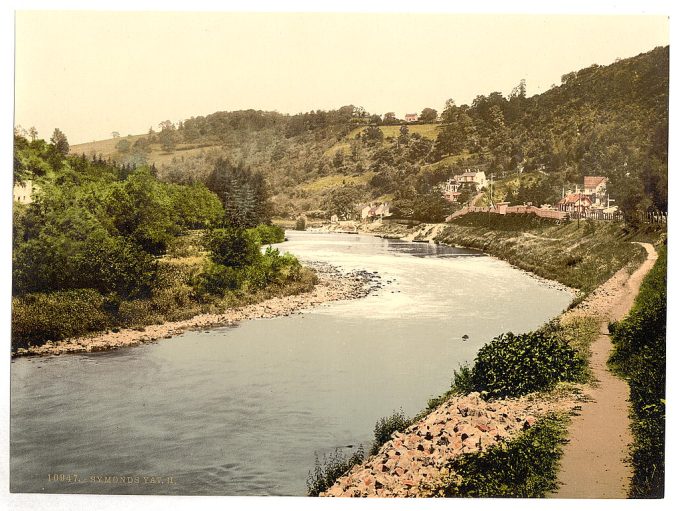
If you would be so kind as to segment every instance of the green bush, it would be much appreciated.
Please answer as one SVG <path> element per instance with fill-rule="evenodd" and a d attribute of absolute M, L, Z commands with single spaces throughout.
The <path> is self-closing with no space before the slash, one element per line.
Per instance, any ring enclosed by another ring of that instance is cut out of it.
<path fill-rule="evenodd" d="M 538 421 L 534 426 L 523 432 L 516 438 L 496 444 L 481 452 L 464 454 L 454 459 L 449 465 L 452 475 L 445 480 L 441 495 L 449 497 L 465 497 L 488 498 L 503 497 L 526 498 L 544 497 L 548 492 L 557 489 L 556 476 L 566 434 L 566 418 L 552 415 Z"/>
<path fill-rule="evenodd" d="M 387 417 L 380 418 L 376 423 L 374 429 L 374 442 L 370 454 L 373 455 L 377 453 L 382 445 L 389 441 L 393 432 L 404 432 L 413 422 L 413 420 L 406 417 L 402 409 Z"/>
<path fill-rule="evenodd" d="M 12 298 L 12 345 L 14 349 L 31 345 L 40 345 L 49 340 L 55 341 L 78 336 L 94 331 L 104 329 L 111 320 L 104 307 L 104 297 L 96 291 L 91 289 L 76 289 L 78 290 L 58 291 L 50 293 L 34 293 Z"/>
<path fill-rule="evenodd" d="M 208 251 L 213 262 L 219 265 L 234 268 L 242 268 L 256 264 L 261 257 L 259 240 L 255 233 L 247 230 L 234 228 L 222 228 L 209 231 L 205 234 L 204 241 L 205 246 Z"/>
<path fill-rule="evenodd" d="M 315 454 L 315 463 L 314 472 L 309 472 L 307 480 L 307 496 L 317 496 L 321 493 L 332 487 L 336 480 L 350 470 L 354 465 L 362 463 L 365 457 L 363 446 L 359 445 L 358 449 L 348 457 L 341 452 L 340 449 L 335 449 L 335 451 L 328 456 L 324 455 L 323 459 L 323 463 L 319 461 L 318 455 Z"/>
<path fill-rule="evenodd" d="M 615 347 L 609 362 L 616 371 L 627 379 L 630 387 L 631 413 L 634 442 L 630 451 L 634 472 L 630 493 L 634 498 L 662 498 L 664 494 L 665 460 L 665 397 L 666 375 L 666 323 L 667 315 L 666 290 L 667 252 L 664 246 L 659 252 L 658 261 L 643 282 L 632 309 L 623 320 L 610 326 Z"/>
<path fill-rule="evenodd" d="M 300 216 L 296 218 L 295 226 L 295 230 L 300 231 L 305 231 L 306 229 L 306 220 L 305 216 Z"/>
<path fill-rule="evenodd" d="M 517 335 L 507 333 L 496 338 L 479 350 L 472 369 L 465 369 L 457 372 L 454 381 L 460 386 L 459 390 L 465 393 L 473 391 L 481 392 L 486 398 L 501 398 L 518 396 L 536 391 L 548 390 L 560 381 L 578 381 L 584 378 L 587 365 L 586 360 L 576 350 L 554 335 L 548 335 L 540 331 Z"/>
<path fill-rule="evenodd" d="M 121 302 L 118 311 L 116 321 L 118 325 L 126 327 L 141 327 L 150 324 L 163 322 L 163 315 L 153 307 L 153 303 L 149 300 L 130 300 Z"/>
<path fill-rule="evenodd" d="M 207 295 L 220 296 L 224 296 L 227 291 L 236 290 L 241 288 L 246 278 L 246 270 L 239 268 L 235 268 L 229 267 L 219 264 L 208 262 L 204 267 L 202 272 L 197 276 L 194 284 L 194 288 L 199 296 L 204 297 Z"/>
<path fill-rule="evenodd" d="M 261 224 L 256 227 L 248 230 L 256 235 L 261 245 L 269 245 L 285 241 L 285 232 L 283 228 L 277 225 L 271 225 Z"/>

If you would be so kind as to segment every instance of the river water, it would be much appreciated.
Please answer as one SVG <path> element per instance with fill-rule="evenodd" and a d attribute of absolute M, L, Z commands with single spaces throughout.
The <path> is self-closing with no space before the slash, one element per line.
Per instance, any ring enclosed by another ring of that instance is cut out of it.
<path fill-rule="evenodd" d="M 478 348 L 499 333 L 529 331 L 560 313 L 573 298 L 570 292 L 475 251 L 353 235 L 288 232 L 289 240 L 278 247 L 303 259 L 328 262 L 347 270 L 377 271 L 383 286 L 364 299 L 326 304 L 298 315 L 244 322 L 241 326 L 189 332 L 161 342 L 108 352 L 13 360 L 11 366 L 11 490 L 15 492 L 238 495 L 305 495 L 307 473 L 314 465 L 314 457 L 361 443 L 368 448 L 376 419 L 401 409 L 409 416 L 423 409 L 428 399 L 448 389 L 455 368 L 473 359 Z"/>

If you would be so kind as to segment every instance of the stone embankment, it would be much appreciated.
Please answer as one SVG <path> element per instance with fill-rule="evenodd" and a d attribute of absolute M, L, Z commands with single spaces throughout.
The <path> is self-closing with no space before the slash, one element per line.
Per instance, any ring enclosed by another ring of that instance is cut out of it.
<path fill-rule="evenodd" d="M 141 329 L 125 329 L 55 342 L 49 341 L 43 345 L 20 348 L 13 355 L 17 356 L 30 355 L 56 355 L 70 353 L 101 351 L 136 345 L 178 335 L 186 330 L 232 325 L 245 320 L 290 315 L 327 302 L 360 298 L 381 287 L 379 275 L 363 271 L 343 273 L 330 265 L 318 263 L 306 263 L 316 270 L 319 281 L 312 291 L 300 294 L 272 298 L 259 303 L 227 310 L 220 314 L 202 314 L 186 320 L 147 326 Z"/>
<path fill-rule="evenodd" d="M 482 451 L 497 443 L 511 438 L 533 425 L 537 419 L 551 412 L 563 412 L 576 407 L 576 399 L 573 394 L 567 393 L 548 401 L 529 396 L 517 399 L 485 401 L 477 393 L 451 398 L 424 418 L 401 433 L 394 433 L 391 440 L 384 444 L 377 454 L 369 458 L 363 464 L 355 466 L 348 474 L 338 479 L 334 485 L 321 495 L 331 497 L 426 497 L 435 495 L 444 478 L 450 475 L 449 463 L 460 454 Z"/>

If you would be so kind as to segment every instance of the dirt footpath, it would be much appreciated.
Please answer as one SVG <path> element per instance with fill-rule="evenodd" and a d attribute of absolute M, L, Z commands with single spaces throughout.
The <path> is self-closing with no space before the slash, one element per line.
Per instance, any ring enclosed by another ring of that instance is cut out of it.
<path fill-rule="evenodd" d="M 583 405 L 580 415 L 574 418 L 569 427 L 568 436 L 570 440 L 565 448 L 558 477 L 560 489 L 550 497 L 557 498 L 626 498 L 632 473 L 632 469 L 626 460 L 628 456 L 628 445 L 632 442 L 628 413 L 629 388 L 626 382 L 613 375 L 606 366 L 612 346 L 608 331 L 608 322 L 622 319 L 630 309 L 638 293 L 642 280 L 657 260 L 657 254 L 652 244 L 640 243 L 647 250 L 647 259 L 630 277 L 625 270 L 621 270 L 594 292 L 589 299 L 563 317 L 567 318 L 576 315 L 595 315 L 601 318 L 599 338 L 592 344 L 590 365 L 597 384 L 588 394 L 591 400 Z"/>

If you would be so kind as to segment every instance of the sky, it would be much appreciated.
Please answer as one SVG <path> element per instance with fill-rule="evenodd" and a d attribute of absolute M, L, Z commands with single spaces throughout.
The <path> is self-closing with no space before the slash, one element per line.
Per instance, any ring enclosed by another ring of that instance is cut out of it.
<path fill-rule="evenodd" d="M 114 130 L 122 135 L 144 133 L 165 119 L 176 121 L 217 111 L 253 108 L 288 113 L 335 108 L 352 103 L 374 113 L 396 112 L 398 117 L 430 107 L 441 111 L 448 97 L 459 105 L 471 102 L 476 95 L 498 91 L 506 95 L 524 78 L 529 96 L 546 90 L 553 84 L 559 84 L 562 74 L 595 64 L 611 64 L 615 59 L 633 56 L 669 42 L 667 16 L 443 14 L 339 14 L 164 12 L 21 11 L 16 13 L 15 91 L 15 124 L 27 128 L 35 125 L 41 138 L 49 139 L 55 127 L 63 130 L 72 144 L 108 138 Z"/>

